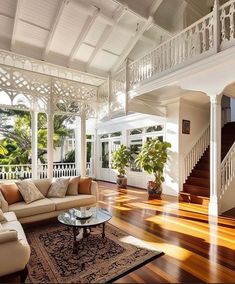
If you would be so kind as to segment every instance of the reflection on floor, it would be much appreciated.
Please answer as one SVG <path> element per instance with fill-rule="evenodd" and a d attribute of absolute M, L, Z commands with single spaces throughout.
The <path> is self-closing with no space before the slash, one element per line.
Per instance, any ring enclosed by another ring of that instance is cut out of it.
<path fill-rule="evenodd" d="M 235 220 L 221 217 L 214 219 L 208 218 L 207 213 L 207 207 L 201 205 L 178 202 L 178 198 L 170 196 L 163 196 L 161 200 L 148 200 L 147 192 L 135 188 L 117 189 L 116 185 L 99 181 L 99 187 L 100 197 L 99 206 L 106 208 L 112 212 L 113 216 L 110 222 L 114 225 L 127 232 L 132 236 L 153 246 L 159 250 L 164 251 L 165 255 L 120 279 L 115 283 L 152 283 L 175 282 L 187 283 L 198 282 L 196 283 L 209 282 L 218 283 L 235 282 Z"/>

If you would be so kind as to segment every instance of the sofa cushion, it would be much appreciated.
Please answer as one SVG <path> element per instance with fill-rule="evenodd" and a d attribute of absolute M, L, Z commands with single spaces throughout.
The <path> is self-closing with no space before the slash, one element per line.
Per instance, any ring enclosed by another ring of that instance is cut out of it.
<path fill-rule="evenodd" d="M 92 178 L 90 177 L 81 177 L 80 179 L 79 186 L 78 190 L 79 194 L 91 194 L 91 188 Z"/>
<path fill-rule="evenodd" d="M 48 192 L 47 197 L 60 197 L 60 198 L 65 196 L 68 186 L 70 178 L 58 178 L 54 180 L 51 185 Z"/>
<path fill-rule="evenodd" d="M 50 212 L 55 210 L 55 204 L 50 200 L 46 198 L 42 199 L 41 199 L 28 204 L 27 204 L 24 202 L 20 202 L 13 204 L 9 206 L 9 211 L 14 211 L 17 217 L 17 218 L 21 218 L 35 215 L 45 213 Z"/>
<path fill-rule="evenodd" d="M 8 210 L 8 204 L 3 195 L 0 189 L 0 208 L 1 208 L 3 212 L 7 212 Z"/>
<path fill-rule="evenodd" d="M 32 180 L 32 181 L 41 193 L 46 197 L 48 192 L 51 185 L 51 183 L 50 179 L 36 179 Z"/>
<path fill-rule="evenodd" d="M 2 210 L 0 208 L 0 223 L 5 222 L 7 221 Z"/>
<path fill-rule="evenodd" d="M 12 212 L 6 212 L 5 211 L 4 216 L 7 222 L 16 221 L 17 221 L 17 219 L 15 213 L 11 211 Z"/>
<path fill-rule="evenodd" d="M 25 180 L 17 182 L 16 183 L 19 188 L 19 190 L 23 197 L 24 201 L 28 204 L 34 201 L 45 198 L 42 194 L 37 188 L 34 183 L 30 180 Z"/>
<path fill-rule="evenodd" d="M 17 202 L 23 201 L 23 198 L 19 190 L 18 186 L 14 183 L 10 183 L 8 184 L 2 184 L 0 185 L 0 189 L 2 193 L 5 200 L 7 201 L 8 205 L 10 205 Z"/>
<path fill-rule="evenodd" d="M 18 241 L 19 239 L 22 244 L 28 244 L 24 231 L 19 221 L 14 221 L 10 222 L 7 222 L 2 224 L 2 228 L 6 230 L 15 230 L 17 232 L 18 236 Z"/>
<path fill-rule="evenodd" d="M 62 210 L 84 206 L 88 206 L 93 204 L 97 201 L 96 200 L 95 196 L 91 195 L 84 195 L 80 194 L 76 196 L 67 196 L 63 198 L 50 198 L 51 201 L 55 203 L 55 206 L 56 210 Z"/>
<path fill-rule="evenodd" d="M 80 180 L 80 176 L 75 176 L 77 177 L 71 177 L 69 181 L 68 188 L 66 194 L 67 195 L 75 196 L 78 195 L 78 189 Z"/>

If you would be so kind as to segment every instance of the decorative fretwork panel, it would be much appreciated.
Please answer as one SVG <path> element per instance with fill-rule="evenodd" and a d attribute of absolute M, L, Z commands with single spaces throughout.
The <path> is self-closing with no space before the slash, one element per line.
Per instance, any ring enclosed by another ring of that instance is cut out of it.
<path fill-rule="evenodd" d="M 81 113 L 82 106 L 84 109 L 89 104 L 91 105 L 97 102 L 97 88 L 93 86 L 81 84 L 76 82 L 72 82 L 67 80 L 57 79 L 53 78 L 52 82 L 52 86 L 53 102 L 55 112 Z"/>
<path fill-rule="evenodd" d="M 67 80 L 52 77 L 19 69 L 2 66 L 0 64 L 0 92 L 5 99 L 0 102 L 1 106 L 11 107 L 19 109 L 35 110 L 42 112 L 46 112 L 50 111 L 47 109 L 50 96 L 52 95 L 52 99 L 55 112 L 71 113 L 79 115 L 82 108 L 88 109 L 85 115 L 95 117 L 95 111 L 94 104 L 96 107 L 97 97 L 97 87 Z M 87 108 L 89 104 L 91 108 Z"/>
<path fill-rule="evenodd" d="M 125 69 L 122 69 L 112 78 L 111 83 L 110 105 L 110 112 L 111 114 L 114 113 L 124 112 L 125 105 L 126 89 L 126 74 Z"/>
<path fill-rule="evenodd" d="M 98 115 L 97 115 L 99 120 L 107 120 L 109 117 L 109 81 L 107 80 L 106 82 L 101 85 L 98 89 L 98 103 L 99 101 L 98 108 Z"/>
<path fill-rule="evenodd" d="M 235 30 L 234 26 L 235 18 L 235 3 L 230 1 L 228 1 L 228 2 L 221 6 L 220 9 L 220 15 L 221 33 L 221 40 L 222 44 L 225 44 L 235 39 Z"/>
<path fill-rule="evenodd" d="M 6 51 L 0 49 L 0 64 L 8 65 L 9 66 L 27 70 L 47 75 L 79 82 L 81 83 L 88 84 L 95 86 L 101 85 L 105 80 L 105 78 L 98 76 L 92 75 L 82 72 L 76 70 L 70 69 L 45 62 L 31 58 L 25 57 L 25 56 Z"/>

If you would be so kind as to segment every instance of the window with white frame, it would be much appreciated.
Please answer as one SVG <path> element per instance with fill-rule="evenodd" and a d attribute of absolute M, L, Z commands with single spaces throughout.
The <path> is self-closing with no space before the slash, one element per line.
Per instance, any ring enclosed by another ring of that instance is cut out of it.
<path fill-rule="evenodd" d="M 162 124 L 158 124 L 160 125 L 156 125 L 143 128 L 138 128 L 129 130 L 128 136 L 128 140 L 131 153 L 130 171 L 135 172 L 139 172 L 143 171 L 136 165 L 135 160 L 137 156 L 141 150 L 142 147 L 145 142 L 153 138 L 157 138 L 161 141 L 165 140 L 164 139 L 164 125 Z"/>
<path fill-rule="evenodd" d="M 112 153 L 120 147 L 121 143 L 121 135 L 122 135 L 121 131 L 117 131 L 119 132 L 115 132 L 107 134 L 103 134 L 99 136 L 100 143 L 101 165 L 102 168 L 112 168 L 112 161 L 111 163 L 112 157 Z"/>

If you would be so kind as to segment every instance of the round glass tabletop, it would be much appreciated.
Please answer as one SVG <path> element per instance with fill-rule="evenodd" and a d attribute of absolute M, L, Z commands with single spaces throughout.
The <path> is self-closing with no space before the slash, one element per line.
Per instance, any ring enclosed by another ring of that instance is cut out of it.
<path fill-rule="evenodd" d="M 62 213 L 58 216 L 58 221 L 63 224 L 66 225 L 76 227 L 90 227 L 99 225 L 104 223 L 110 220 L 112 217 L 111 213 L 105 209 L 101 208 L 92 207 L 90 208 L 86 208 L 82 207 L 77 209 L 74 208 L 69 210 L 69 211 Z"/>

